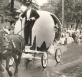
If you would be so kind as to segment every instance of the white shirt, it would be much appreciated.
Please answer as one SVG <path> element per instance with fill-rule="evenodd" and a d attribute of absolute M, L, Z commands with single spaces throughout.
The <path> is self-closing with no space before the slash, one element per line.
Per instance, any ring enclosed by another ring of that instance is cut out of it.
<path fill-rule="evenodd" d="M 30 17 L 31 9 L 30 8 L 27 12 L 27 21 Z"/>

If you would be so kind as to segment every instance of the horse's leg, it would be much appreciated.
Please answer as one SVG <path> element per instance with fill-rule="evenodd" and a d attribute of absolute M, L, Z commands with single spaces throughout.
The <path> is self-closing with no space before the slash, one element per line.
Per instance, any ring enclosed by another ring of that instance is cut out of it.
<path fill-rule="evenodd" d="M 11 71 L 9 70 L 9 66 L 10 56 L 6 58 L 6 69 L 10 77 L 14 76 L 13 75 Z"/>
<path fill-rule="evenodd" d="M 0 61 L 0 71 L 4 71 L 3 66 L 2 68 L 3 63 L 2 65 L 3 62 L 1 58 Z"/>
<path fill-rule="evenodd" d="M 18 75 L 18 64 L 19 64 L 15 58 L 15 69 L 14 76 L 17 77 Z"/>
<path fill-rule="evenodd" d="M 20 64 L 22 53 L 19 53 L 18 56 L 18 60 L 19 64 Z"/>
<path fill-rule="evenodd" d="M 21 58 L 22 53 L 19 53 L 19 54 L 15 56 L 15 66 L 16 64 L 15 69 L 14 75 L 17 76 L 18 74 L 18 65 L 20 64 Z M 17 56 L 18 56 L 18 57 L 17 58 Z"/>
<path fill-rule="evenodd" d="M 4 77 L 3 72 L 4 70 L 2 66 L 2 60 L 0 58 L 0 77 Z"/>

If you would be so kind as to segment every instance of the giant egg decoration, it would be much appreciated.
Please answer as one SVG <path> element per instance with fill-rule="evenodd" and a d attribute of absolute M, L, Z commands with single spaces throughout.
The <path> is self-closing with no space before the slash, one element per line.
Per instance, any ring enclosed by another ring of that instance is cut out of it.
<path fill-rule="evenodd" d="M 45 40 L 46 44 L 46 45 L 48 48 L 53 41 L 55 36 L 54 28 L 54 24 L 55 25 L 53 20 L 49 13 L 50 12 L 42 11 L 38 11 L 38 12 L 40 16 L 36 21 L 32 29 L 32 42 L 33 44 L 33 39 L 36 35 L 36 44 L 39 48 Z"/>

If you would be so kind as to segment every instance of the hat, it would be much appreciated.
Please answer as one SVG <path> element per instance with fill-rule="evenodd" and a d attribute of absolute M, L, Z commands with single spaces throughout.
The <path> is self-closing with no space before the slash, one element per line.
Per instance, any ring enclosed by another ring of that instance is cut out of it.
<path fill-rule="evenodd" d="M 32 0 L 27 0 L 26 2 L 26 6 L 27 5 L 32 3 Z"/>

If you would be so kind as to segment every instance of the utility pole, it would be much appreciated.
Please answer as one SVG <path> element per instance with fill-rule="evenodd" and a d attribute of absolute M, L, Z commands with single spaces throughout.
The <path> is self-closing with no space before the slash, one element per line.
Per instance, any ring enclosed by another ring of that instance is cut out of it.
<path fill-rule="evenodd" d="M 10 10 L 11 14 L 10 18 L 11 16 L 10 22 L 10 26 L 11 26 L 13 22 L 13 18 L 14 14 L 13 16 L 14 8 L 14 0 L 9 0 L 11 1 L 11 5 Z"/>
<path fill-rule="evenodd" d="M 64 0 L 62 0 L 62 30 L 64 26 Z"/>
<path fill-rule="evenodd" d="M 9 11 L 13 12 L 14 10 L 14 0 L 11 0 L 11 10 Z"/>

